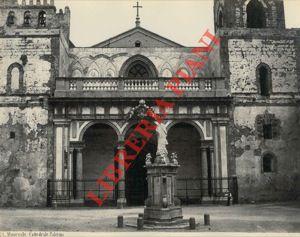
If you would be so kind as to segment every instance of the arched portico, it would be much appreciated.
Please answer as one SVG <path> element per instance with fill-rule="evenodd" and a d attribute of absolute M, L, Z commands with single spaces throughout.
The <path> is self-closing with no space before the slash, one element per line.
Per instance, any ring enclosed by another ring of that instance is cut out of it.
<path fill-rule="evenodd" d="M 185 119 L 177 119 L 171 120 L 169 119 L 164 121 L 164 125 L 168 133 L 168 148 L 169 155 L 173 152 L 178 152 L 178 160 L 181 166 L 178 175 L 178 179 L 192 179 L 188 180 L 190 189 L 194 189 L 197 191 L 189 190 L 189 195 L 198 197 L 209 196 L 215 190 L 221 190 L 224 185 L 220 182 L 215 183 L 209 178 L 227 177 L 226 125 L 226 121 L 216 119 L 212 120 L 208 119 L 199 120 Z M 101 119 L 63 121 L 61 125 L 57 124 L 57 135 L 65 135 L 65 138 L 58 139 L 58 143 L 64 144 L 65 148 L 66 154 L 70 154 L 66 165 L 62 157 L 62 166 L 66 169 L 61 177 L 67 179 L 74 181 L 77 190 L 81 190 L 85 189 L 85 195 L 89 189 L 93 190 L 97 190 L 97 179 L 103 172 L 104 168 L 113 163 L 113 158 L 117 150 L 125 150 L 124 141 L 137 125 L 137 121 L 130 121 L 126 122 L 111 118 L 107 119 Z M 109 198 L 122 206 L 126 203 L 135 205 L 142 204 L 143 198 L 139 199 L 140 203 L 128 195 L 134 192 L 135 187 L 131 185 L 129 180 L 136 180 L 136 175 L 132 175 L 133 173 L 142 171 L 145 155 L 151 152 L 154 157 L 156 153 L 155 148 L 150 151 L 148 148 L 143 150 L 137 159 L 139 163 L 137 162 L 136 170 L 132 169 L 131 174 L 125 172 L 125 176 L 115 187 L 114 191 Z M 82 190 L 81 194 L 77 192 L 73 197 L 84 200 Z M 84 180 L 84 186 L 80 187 L 78 180 Z M 140 191 L 140 196 L 147 195 Z M 146 180 L 145 171 L 144 169 L 144 181 Z M 180 180 L 178 180 L 178 185 L 180 188 Z M 90 185 L 86 180 L 91 180 Z M 137 182 L 131 182 L 131 184 L 137 184 Z"/>

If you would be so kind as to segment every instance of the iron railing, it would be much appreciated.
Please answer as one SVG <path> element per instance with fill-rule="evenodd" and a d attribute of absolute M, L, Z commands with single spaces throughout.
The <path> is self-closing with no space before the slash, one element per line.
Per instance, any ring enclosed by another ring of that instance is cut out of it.
<path fill-rule="evenodd" d="M 221 202 L 226 202 L 228 206 L 230 203 L 237 204 L 238 202 L 238 186 L 237 177 L 224 177 L 220 178 L 211 178 L 207 179 L 201 178 L 176 178 L 176 184 L 177 188 L 176 197 L 181 200 L 182 203 L 187 204 L 197 203 L 199 204 L 203 203 L 203 200 L 209 200 L 213 203 L 217 204 Z M 47 180 L 47 206 L 50 207 L 54 205 L 69 206 L 72 204 L 76 205 L 76 203 L 86 206 L 97 206 L 94 202 L 87 197 L 88 192 L 92 192 L 100 198 L 103 197 L 104 192 L 108 194 L 105 205 L 109 205 L 116 206 L 119 192 L 125 194 L 125 190 L 120 190 L 116 184 L 115 189 L 109 192 L 96 182 L 96 180 L 78 180 L 74 181 L 66 180 Z M 110 185 L 114 186 L 113 181 L 107 179 L 106 182 Z"/>

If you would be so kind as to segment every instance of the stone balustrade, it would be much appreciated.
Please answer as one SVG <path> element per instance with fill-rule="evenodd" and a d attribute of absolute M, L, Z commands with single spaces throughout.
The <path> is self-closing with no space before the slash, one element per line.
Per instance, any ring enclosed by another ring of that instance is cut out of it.
<path fill-rule="evenodd" d="M 159 88 L 158 84 L 158 80 L 154 80 L 136 79 L 131 79 L 129 80 L 125 80 L 124 83 L 124 90 L 127 91 L 157 91 Z"/>
<path fill-rule="evenodd" d="M 138 97 L 143 96 L 158 97 L 165 96 L 170 97 L 175 96 L 171 89 L 166 86 L 170 83 L 171 78 L 151 78 L 147 79 L 143 78 L 56 78 L 56 85 L 55 96 L 64 97 L 120 97 L 118 96 L 130 97 L 134 96 Z M 225 88 L 225 78 L 217 77 L 215 78 L 194 78 L 192 82 L 188 83 L 183 80 L 177 89 L 184 91 L 187 97 L 224 97 L 228 94 Z"/>

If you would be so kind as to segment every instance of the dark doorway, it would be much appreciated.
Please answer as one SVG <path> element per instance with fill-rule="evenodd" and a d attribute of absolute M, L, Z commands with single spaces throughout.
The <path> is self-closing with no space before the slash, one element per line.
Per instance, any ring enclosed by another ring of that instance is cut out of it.
<path fill-rule="evenodd" d="M 126 191 L 125 193 L 128 206 L 139 205 L 144 205 L 144 202 L 148 195 L 147 170 L 146 172 L 145 163 L 146 155 L 150 152 L 153 158 L 156 154 L 157 146 L 157 142 L 156 135 L 153 136 L 146 144 L 143 149 L 139 154 L 134 161 L 131 162 L 131 165 L 126 172 L 126 177 L 125 187 Z M 130 148 L 126 147 L 126 152 L 130 155 L 135 154 Z M 136 133 L 135 137 L 142 142 L 143 137 Z M 128 137 L 135 127 L 134 125 L 128 132 L 126 137 Z"/>

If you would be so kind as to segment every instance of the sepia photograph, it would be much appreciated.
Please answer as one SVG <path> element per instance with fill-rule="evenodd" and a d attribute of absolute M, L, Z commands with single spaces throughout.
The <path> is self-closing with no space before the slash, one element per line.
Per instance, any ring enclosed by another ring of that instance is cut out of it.
<path fill-rule="evenodd" d="M 300 0 L 0 0 L 0 237 L 134 236 L 262 236 L 300 236 Z"/>

